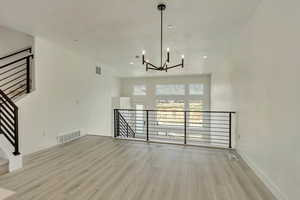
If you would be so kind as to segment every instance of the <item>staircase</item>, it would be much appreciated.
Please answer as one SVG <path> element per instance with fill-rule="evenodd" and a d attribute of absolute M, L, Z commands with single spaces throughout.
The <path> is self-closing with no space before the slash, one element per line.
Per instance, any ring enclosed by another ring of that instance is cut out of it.
<path fill-rule="evenodd" d="M 115 130 L 115 137 L 126 138 L 135 138 L 135 132 L 122 114 L 122 113 L 117 110 L 113 111 L 115 112 L 114 117 L 115 115 L 115 123 L 119 123 L 117 124 L 119 125 L 114 127 L 118 130 Z"/>
<path fill-rule="evenodd" d="M 19 150 L 18 120 L 18 113 L 19 109 L 15 102 L 31 91 L 31 72 L 33 55 L 32 52 L 32 48 L 30 47 L 13 52 L 0 58 L 0 150 L 1 148 L 0 157 L 0 174 L 6 171 L 11 171 L 22 167 L 22 157 Z M 3 163 L 9 163 L 7 165 Z M 9 169 L 7 170 L 5 168 L 5 167 Z"/>

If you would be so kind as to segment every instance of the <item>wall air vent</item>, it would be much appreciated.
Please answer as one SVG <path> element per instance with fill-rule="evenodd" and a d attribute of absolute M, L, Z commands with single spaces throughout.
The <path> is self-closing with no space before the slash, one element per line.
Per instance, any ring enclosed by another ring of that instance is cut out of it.
<path fill-rule="evenodd" d="M 58 136 L 57 135 L 57 140 L 58 144 L 62 144 L 72 141 L 81 137 L 81 132 L 79 129 L 78 131 L 70 132 L 71 133 L 62 134 Z"/>

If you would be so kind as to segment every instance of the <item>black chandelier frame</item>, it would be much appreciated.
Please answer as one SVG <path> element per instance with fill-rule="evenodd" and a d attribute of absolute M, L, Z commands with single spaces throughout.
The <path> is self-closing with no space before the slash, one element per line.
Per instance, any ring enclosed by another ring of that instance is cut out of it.
<path fill-rule="evenodd" d="M 145 67 L 146 65 L 146 71 L 150 70 L 161 71 L 166 71 L 166 72 L 170 69 L 178 67 L 184 68 L 184 55 L 182 55 L 181 62 L 180 64 L 174 65 L 170 65 L 170 51 L 168 47 L 167 52 L 167 58 L 165 62 L 163 64 L 163 12 L 165 11 L 166 7 L 166 5 L 164 4 L 159 4 L 157 7 L 158 9 L 161 13 L 161 39 L 160 43 L 161 49 L 160 48 L 161 59 L 160 66 L 158 67 L 147 60 L 145 60 L 145 51 L 143 51 L 142 59 L 142 63 Z"/>

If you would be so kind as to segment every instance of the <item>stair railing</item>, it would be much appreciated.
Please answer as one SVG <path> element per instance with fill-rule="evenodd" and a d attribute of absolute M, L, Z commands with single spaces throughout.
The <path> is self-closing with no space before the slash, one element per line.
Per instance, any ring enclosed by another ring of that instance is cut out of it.
<path fill-rule="evenodd" d="M 135 132 L 127 121 L 118 110 L 115 110 L 115 128 L 119 130 L 114 133 L 119 135 L 117 136 L 115 137 L 119 137 L 118 136 L 129 138 L 135 138 Z"/>
<path fill-rule="evenodd" d="M 0 57 L 0 60 L 9 59 L 7 58 L 13 57 L 22 53 L 29 52 L 31 55 L 32 53 L 32 47 L 27 47 L 29 48 L 22 49 L 17 51 L 4 56 Z"/>
<path fill-rule="evenodd" d="M 14 152 L 13 153 L 14 155 L 18 155 L 20 154 L 19 149 L 19 145 L 18 124 L 18 108 L 14 102 L 0 89 L 0 133 L 4 135 L 5 137 L 11 144 L 14 148 Z"/>
<path fill-rule="evenodd" d="M 33 59 L 32 48 L 27 48 L 2 57 L 0 58 L 0 62 L 9 58 L 13 60 L 1 66 L 0 67 L 0 88 L 9 98 L 13 100 L 24 94 L 29 93 L 30 93 L 31 89 L 31 80 L 30 76 L 31 72 L 31 60 Z M 20 58 L 15 58 L 15 56 L 20 55 L 27 52 L 28 52 L 28 54 Z"/>
<path fill-rule="evenodd" d="M 18 108 L 14 101 L 14 100 L 23 95 L 31 92 L 31 67 L 33 56 L 31 47 L 22 49 L 1 57 L 0 58 L 1 63 L 6 63 L 0 66 L 0 134 L 3 134 L 4 136 L 14 148 L 13 155 L 20 155 L 19 148 L 18 119 Z"/>

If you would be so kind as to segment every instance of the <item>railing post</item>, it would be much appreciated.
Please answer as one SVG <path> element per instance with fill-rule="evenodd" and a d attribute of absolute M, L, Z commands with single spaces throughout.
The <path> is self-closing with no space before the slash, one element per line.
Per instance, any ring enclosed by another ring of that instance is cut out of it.
<path fill-rule="evenodd" d="M 127 123 L 126 127 L 127 139 L 129 137 L 128 128 L 128 123 Z"/>
<path fill-rule="evenodd" d="M 116 109 L 114 109 L 114 135 L 115 139 L 117 136 L 116 125 L 117 127 L 116 116 Z"/>
<path fill-rule="evenodd" d="M 121 136 L 120 135 L 120 113 L 118 109 L 117 109 L 116 113 L 117 111 L 117 137 Z"/>
<path fill-rule="evenodd" d="M 30 83 L 30 57 L 27 57 L 26 60 L 26 92 L 29 93 L 30 93 L 30 88 L 31 90 Z"/>
<path fill-rule="evenodd" d="M 0 134 L 3 134 L 2 129 L 2 109 L 0 105 Z M 1 104 L 4 103 L 2 99 L 0 102 Z"/>
<path fill-rule="evenodd" d="M 118 109 L 115 109 L 115 126 L 114 124 L 115 128 L 115 137 L 118 137 L 119 135 L 119 113 Z"/>
<path fill-rule="evenodd" d="M 187 144 L 187 111 L 184 111 L 184 144 Z"/>
<path fill-rule="evenodd" d="M 148 124 L 149 120 L 149 110 L 146 110 L 146 134 L 147 134 L 146 138 L 147 136 L 146 140 L 149 141 L 149 122 Z"/>
<path fill-rule="evenodd" d="M 230 111 L 229 116 L 229 148 L 232 148 L 232 114 Z"/>
<path fill-rule="evenodd" d="M 15 139 L 15 143 L 14 145 L 15 151 L 13 153 L 14 155 L 18 155 L 20 154 L 19 149 L 19 141 L 18 126 L 18 108 L 15 108 L 14 111 L 14 125 L 15 137 L 14 135 Z"/>

